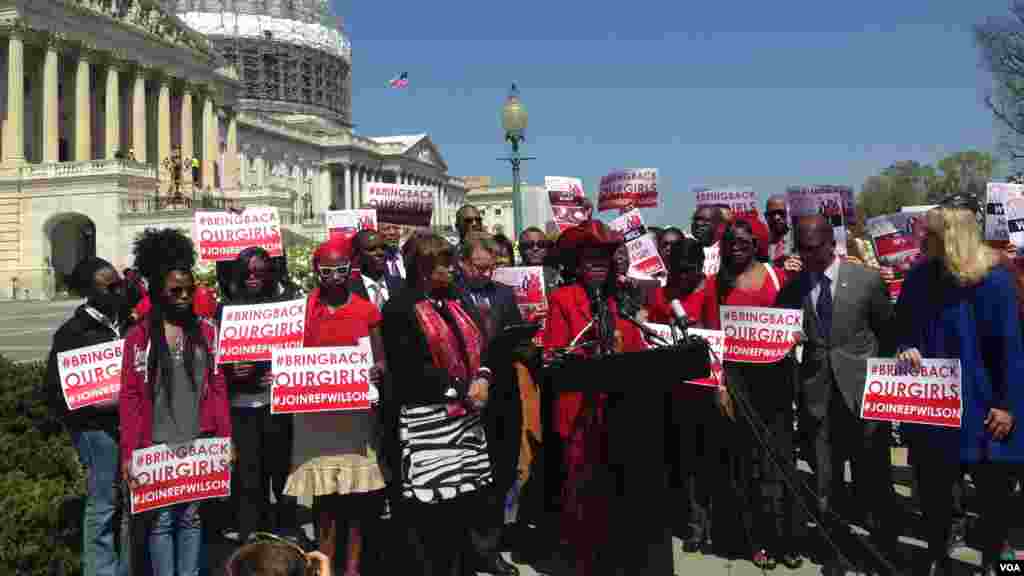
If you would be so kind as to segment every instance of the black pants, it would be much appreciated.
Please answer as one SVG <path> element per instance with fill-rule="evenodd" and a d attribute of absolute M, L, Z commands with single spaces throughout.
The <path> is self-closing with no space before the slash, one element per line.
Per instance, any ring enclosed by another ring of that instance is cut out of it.
<path fill-rule="evenodd" d="M 297 526 L 295 498 L 285 496 L 283 492 L 290 465 L 292 441 L 292 419 L 290 415 L 271 415 L 269 407 L 251 408 L 231 407 L 231 413 L 233 430 L 232 434 L 238 458 L 233 476 L 234 486 L 233 493 L 237 494 L 239 529 L 239 535 L 243 542 L 251 532 L 264 531 L 296 530 Z M 269 495 L 272 488 L 277 505 L 270 504 Z"/>
<path fill-rule="evenodd" d="M 806 420 L 813 441 L 815 474 L 816 478 L 819 512 L 824 515 L 834 511 L 835 496 L 845 489 L 845 460 L 852 463 L 854 485 L 858 503 L 865 507 L 866 528 L 870 531 L 872 543 L 882 555 L 891 560 L 897 551 L 898 535 L 896 524 L 898 504 L 893 486 L 890 452 L 891 426 L 883 422 L 863 421 L 848 408 L 840 392 L 834 385 L 827 417 L 823 421 Z M 947 485 L 947 496 L 951 496 L 952 485 Z"/>
<path fill-rule="evenodd" d="M 670 475 L 669 486 L 678 496 L 672 500 L 683 504 L 683 509 L 677 517 L 685 521 L 687 530 L 686 537 L 699 542 L 710 538 L 710 521 L 711 493 L 716 480 L 713 470 L 718 464 L 718 458 L 713 446 L 714 439 L 711 427 L 720 416 L 712 398 L 714 390 L 697 391 L 685 398 L 674 398 L 669 405 L 669 424 L 666 428 L 668 435 L 666 439 L 667 459 L 670 465 Z"/>
<path fill-rule="evenodd" d="M 479 507 L 475 514 L 475 520 L 470 529 L 470 535 L 475 557 L 469 562 L 489 560 L 500 553 L 504 523 L 504 506 L 505 494 L 500 487 L 491 487 L 481 491 L 476 500 Z"/>
<path fill-rule="evenodd" d="M 475 574 L 468 566 L 474 552 L 469 528 L 479 523 L 480 511 L 486 506 L 488 495 L 484 493 L 472 493 L 449 501 L 427 504 L 413 500 L 405 499 L 395 504 L 392 510 L 394 516 L 393 520 L 405 528 L 408 547 L 400 574 L 415 574 L 425 576 L 471 576 Z"/>
<path fill-rule="evenodd" d="M 929 560 L 938 560 L 946 557 L 948 543 L 951 533 L 954 510 L 953 486 L 962 476 L 961 467 L 940 444 L 929 443 L 926 438 L 915 438 L 910 444 L 915 471 L 919 476 L 919 484 Z M 984 462 L 966 466 L 975 486 L 975 499 L 980 517 L 979 529 L 981 533 L 978 539 L 985 563 L 995 562 L 1008 535 L 1012 512 L 1010 504 L 1011 484 L 1011 465 L 998 463 Z"/>

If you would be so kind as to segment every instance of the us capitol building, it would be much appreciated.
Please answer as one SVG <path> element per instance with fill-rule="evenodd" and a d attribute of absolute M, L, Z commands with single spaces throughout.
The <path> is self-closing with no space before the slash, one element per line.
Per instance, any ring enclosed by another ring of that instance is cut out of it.
<path fill-rule="evenodd" d="M 312 239 L 324 237 L 323 211 L 362 207 L 367 182 L 395 182 L 429 188 L 435 196 L 434 228 L 447 229 L 466 194 L 465 182 L 449 175 L 447 164 L 427 134 L 367 137 L 353 133 L 351 43 L 323 0 L 0 0 L 0 111 L 0 298 L 48 298 L 64 289 L 64 279 L 78 261 L 91 254 L 110 259 L 119 269 L 130 264 L 133 237 L 145 227 L 172 226 L 190 231 L 195 211 L 259 205 L 277 206 L 287 232 Z"/>

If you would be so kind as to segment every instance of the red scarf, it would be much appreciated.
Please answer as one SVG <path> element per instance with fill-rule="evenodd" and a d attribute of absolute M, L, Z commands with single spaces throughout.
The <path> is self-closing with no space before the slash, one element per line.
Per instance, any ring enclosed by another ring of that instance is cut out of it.
<path fill-rule="evenodd" d="M 447 308 L 453 317 L 466 345 L 465 355 L 461 349 L 457 338 L 450 325 L 441 315 L 430 300 L 423 300 L 415 304 L 416 315 L 427 341 L 435 367 L 446 370 L 451 377 L 467 382 L 479 372 L 483 342 L 481 332 L 472 319 L 455 300 L 447 300 Z M 465 365 L 468 357 L 469 366 Z"/>

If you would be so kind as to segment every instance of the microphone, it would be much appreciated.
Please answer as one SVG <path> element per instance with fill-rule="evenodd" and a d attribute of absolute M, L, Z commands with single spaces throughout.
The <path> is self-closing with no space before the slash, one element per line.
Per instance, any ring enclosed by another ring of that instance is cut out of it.
<path fill-rule="evenodd" d="M 684 341 L 687 337 L 687 330 L 693 323 L 688 317 L 686 312 L 678 298 L 675 298 L 670 301 L 670 306 L 675 320 L 674 325 L 679 328 L 683 335 Z"/>

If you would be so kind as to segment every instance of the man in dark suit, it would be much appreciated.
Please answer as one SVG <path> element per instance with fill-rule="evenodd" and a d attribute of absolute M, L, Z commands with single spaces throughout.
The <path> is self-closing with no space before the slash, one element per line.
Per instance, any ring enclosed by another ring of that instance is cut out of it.
<path fill-rule="evenodd" d="M 350 289 L 355 293 L 382 309 L 385 302 L 396 294 L 403 287 L 403 280 L 401 276 L 389 272 L 387 259 L 388 255 L 387 246 L 381 234 L 372 230 L 362 230 L 355 237 L 354 249 L 360 266 L 360 273 L 351 280 Z"/>
<path fill-rule="evenodd" d="M 837 257 L 832 227 L 821 215 L 802 218 L 797 226 L 797 248 L 803 263 L 803 271 L 780 292 L 777 303 L 780 307 L 804 309 L 804 350 L 797 383 L 802 422 L 812 439 L 820 514 L 828 515 L 837 484 L 844 482 L 844 460 L 851 460 L 858 499 L 869 510 L 872 543 L 885 558 L 892 560 L 898 547 L 894 511 L 897 507 L 892 482 L 890 459 L 891 430 L 889 423 L 863 420 L 859 417 L 868 358 L 890 356 L 894 353 L 888 341 L 893 310 L 885 285 L 877 273 Z M 825 574 L 842 574 L 837 557 L 826 563 Z M 873 570 L 886 570 L 868 558 Z M 843 548 L 843 554 L 849 558 L 850 550 Z"/>
<path fill-rule="evenodd" d="M 522 414 L 518 385 L 512 363 L 512 351 L 492 346 L 507 326 L 523 322 L 511 287 L 496 283 L 491 279 L 495 266 L 496 247 L 490 239 L 471 235 L 460 246 L 458 283 L 464 305 L 477 312 L 487 334 L 489 365 L 494 372 L 494 380 L 483 416 L 494 480 L 494 485 L 486 510 L 482 510 L 481 521 L 471 534 L 477 557 L 469 562 L 471 568 L 492 574 L 513 576 L 518 574 L 518 569 L 499 555 L 504 518 L 504 501 L 517 476 Z"/>

